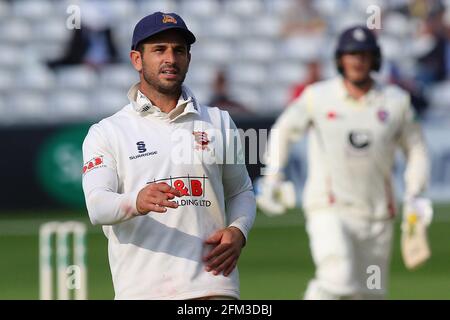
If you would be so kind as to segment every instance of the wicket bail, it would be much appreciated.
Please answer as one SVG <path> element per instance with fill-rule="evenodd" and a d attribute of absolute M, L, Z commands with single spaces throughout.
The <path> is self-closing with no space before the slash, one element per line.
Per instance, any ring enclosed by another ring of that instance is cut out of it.
<path fill-rule="evenodd" d="M 53 254 L 52 245 L 52 236 L 55 235 L 56 247 L 56 276 L 57 300 L 70 300 L 70 290 L 74 290 L 74 300 L 83 300 L 87 299 L 87 284 L 86 249 L 86 227 L 84 223 L 74 221 L 60 222 L 53 221 L 42 224 L 39 231 L 39 251 L 40 285 L 40 300 L 50 300 L 55 298 L 54 293 L 52 258 Z M 70 252 L 69 243 L 69 235 L 73 233 L 73 264 L 69 265 L 69 256 Z M 69 283 L 69 274 L 74 274 L 76 286 Z"/>

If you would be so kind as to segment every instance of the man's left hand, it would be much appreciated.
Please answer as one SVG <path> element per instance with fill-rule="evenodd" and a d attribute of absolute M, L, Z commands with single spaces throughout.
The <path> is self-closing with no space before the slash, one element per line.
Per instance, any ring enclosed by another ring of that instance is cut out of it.
<path fill-rule="evenodd" d="M 239 229 L 235 227 L 230 227 L 217 231 L 204 242 L 215 247 L 203 258 L 206 264 L 205 270 L 208 272 L 213 272 L 214 276 L 223 272 L 223 276 L 228 276 L 236 266 L 241 250 L 245 243 L 245 237 Z"/>

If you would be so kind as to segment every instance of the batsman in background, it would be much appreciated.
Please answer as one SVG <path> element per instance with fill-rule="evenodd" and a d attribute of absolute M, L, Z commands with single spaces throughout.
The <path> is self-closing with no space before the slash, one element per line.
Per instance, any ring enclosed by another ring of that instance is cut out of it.
<path fill-rule="evenodd" d="M 283 214 L 282 192 L 284 183 L 282 171 L 287 162 L 291 143 L 309 131 L 308 160 L 308 175 L 303 196 L 303 204 L 312 257 L 316 267 L 315 278 L 309 282 L 304 299 L 384 299 L 389 270 L 394 217 L 396 210 L 391 177 L 397 147 L 401 147 L 407 159 L 407 165 L 405 175 L 403 251 L 408 267 L 414 267 L 426 260 L 429 254 L 424 223 L 429 218 L 422 215 L 430 212 L 430 202 L 421 198 L 427 183 L 429 166 L 426 147 L 420 126 L 417 121 L 407 93 L 395 86 L 380 83 L 371 76 L 371 71 L 379 71 L 381 64 L 381 51 L 373 32 L 363 26 L 355 26 L 344 31 L 339 38 L 335 56 L 339 76 L 307 87 L 304 93 L 287 108 L 273 126 L 268 144 L 266 175 L 262 179 L 260 193 L 257 197 L 257 204 L 268 215 Z M 368 288 L 369 266 L 379 267 L 381 277 L 381 288 Z"/>

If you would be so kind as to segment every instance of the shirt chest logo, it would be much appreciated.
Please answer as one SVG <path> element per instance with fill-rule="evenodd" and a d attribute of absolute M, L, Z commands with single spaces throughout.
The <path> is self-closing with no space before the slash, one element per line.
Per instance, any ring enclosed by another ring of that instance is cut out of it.
<path fill-rule="evenodd" d="M 139 153 L 143 153 L 147 151 L 144 141 L 139 141 L 135 144 L 137 145 L 137 149 Z"/>
<path fill-rule="evenodd" d="M 377 111 L 377 116 L 378 120 L 382 123 L 386 123 L 388 119 L 389 115 L 389 114 L 385 109 L 381 109 Z"/>
<path fill-rule="evenodd" d="M 192 134 L 194 135 L 195 143 L 196 141 L 195 150 L 209 150 L 208 146 L 210 141 L 206 132 L 202 131 L 193 131 Z"/>
<path fill-rule="evenodd" d="M 342 113 L 336 111 L 336 108 L 332 107 L 330 108 L 324 112 L 323 116 L 326 121 L 333 122 L 339 120 L 343 120 L 343 118 L 344 118 Z"/>
<path fill-rule="evenodd" d="M 336 112 L 333 110 L 329 111 L 328 111 L 326 115 L 327 120 L 336 120 L 338 116 Z"/>
<path fill-rule="evenodd" d="M 366 131 L 351 131 L 349 134 L 348 139 L 351 146 L 356 149 L 365 149 L 369 147 L 371 143 L 372 138 L 371 137 L 370 132 Z"/>
<path fill-rule="evenodd" d="M 138 153 L 138 154 L 130 156 L 129 155 L 129 160 L 134 160 L 139 158 L 149 156 L 158 154 L 157 153 L 157 151 L 155 151 L 147 152 L 147 150 L 146 145 L 144 141 L 138 141 L 137 143 L 136 141 L 136 146 Z"/>

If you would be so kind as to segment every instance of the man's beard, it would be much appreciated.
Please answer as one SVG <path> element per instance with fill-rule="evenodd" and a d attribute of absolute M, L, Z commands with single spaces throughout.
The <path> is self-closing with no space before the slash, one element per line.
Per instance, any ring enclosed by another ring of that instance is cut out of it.
<path fill-rule="evenodd" d="M 148 73 L 146 71 L 145 64 L 143 67 L 143 77 L 145 81 L 146 81 L 148 85 L 154 88 L 160 93 L 165 95 L 174 96 L 179 96 L 181 93 L 181 88 L 186 76 L 186 72 L 182 75 L 181 79 L 167 84 L 165 84 L 159 81 L 154 77 L 153 77 Z M 181 72 L 179 68 L 177 68 L 180 73 L 181 75 Z"/>

